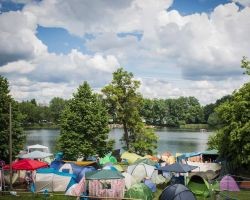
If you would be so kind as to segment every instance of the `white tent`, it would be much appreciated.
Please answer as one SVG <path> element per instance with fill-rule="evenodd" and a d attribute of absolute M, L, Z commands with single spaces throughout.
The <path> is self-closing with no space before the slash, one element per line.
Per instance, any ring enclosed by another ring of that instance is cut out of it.
<path fill-rule="evenodd" d="M 37 159 L 42 159 L 48 157 L 53 156 L 53 154 L 49 153 L 36 150 L 37 151 L 33 151 L 29 153 L 21 155 L 20 158 L 24 158 Z"/>
<path fill-rule="evenodd" d="M 153 173 L 155 169 L 155 167 L 150 165 L 148 165 L 144 163 L 138 163 L 140 164 L 132 165 L 128 166 L 127 171 L 130 174 L 134 177 L 138 184 L 140 182 L 145 178 L 147 177 L 151 178 Z"/>
<path fill-rule="evenodd" d="M 42 173 L 37 172 L 35 178 L 35 184 L 36 192 L 40 192 L 45 190 L 46 189 L 50 192 L 64 192 L 68 189 L 67 188 L 71 186 L 70 184 L 72 179 L 72 175 L 67 174 L 58 172 L 53 172 L 53 170 L 49 169 L 44 169 L 43 168 Z M 73 182 L 72 183 L 73 185 Z"/>
<path fill-rule="evenodd" d="M 137 183 L 133 176 L 130 174 L 126 172 L 123 172 L 122 174 L 125 178 L 125 185 L 128 190 L 132 185 L 133 185 Z"/>
<path fill-rule="evenodd" d="M 31 145 L 27 147 L 28 153 L 33 152 L 31 151 L 39 150 L 45 152 L 47 152 L 48 154 L 49 150 L 47 146 L 45 146 L 38 144 L 34 144 L 36 145 Z"/>

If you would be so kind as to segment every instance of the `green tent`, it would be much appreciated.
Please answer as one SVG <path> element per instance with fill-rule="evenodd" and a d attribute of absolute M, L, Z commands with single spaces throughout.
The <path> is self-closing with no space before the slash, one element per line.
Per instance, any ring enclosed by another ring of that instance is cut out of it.
<path fill-rule="evenodd" d="M 107 170 L 96 170 L 98 171 L 94 171 L 86 172 L 85 175 L 86 180 L 102 180 L 119 179 L 123 179 L 124 177 L 119 171 Z"/>
<path fill-rule="evenodd" d="M 196 175 L 194 175 L 190 177 L 187 182 L 187 187 L 196 195 L 201 196 L 208 197 L 210 193 L 209 190 L 210 186 L 209 188 L 209 183 L 207 182 L 207 178 L 204 176 Z"/>
<path fill-rule="evenodd" d="M 153 198 L 153 194 L 151 190 L 143 183 L 137 183 L 139 184 L 134 184 L 125 194 L 125 198 L 141 199 L 144 200 L 152 200 Z"/>
<path fill-rule="evenodd" d="M 111 163 L 116 164 L 117 163 L 117 159 L 113 156 L 110 154 L 112 153 L 108 154 L 103 158 L 100 159 L 100 164 L 103 165 L 107 163 Z"/>

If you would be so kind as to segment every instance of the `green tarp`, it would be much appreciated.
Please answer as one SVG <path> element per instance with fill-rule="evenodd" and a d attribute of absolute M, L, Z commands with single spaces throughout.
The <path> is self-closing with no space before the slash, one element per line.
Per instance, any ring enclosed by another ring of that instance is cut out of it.
<path fill-rule="evenodd" d="M 96 171 L 86 172 L 85 175 L 86 180 L 102 180 L 117 179 L 121 179 L 125 177 L 118 171 L 106 170 L 98 170 Z"/>
<path fill-rule="evenodd" d="M 110 154 L 107 155 L 103 158 L 100 159 L 100 163 L 101 165 L 105 165 L 107 163 L 111 163 L 116 164 L 117 163 L 117 159 L 113 156 Z"/>
<path fill-rule="evenodd" d="M 125 194 L 125 198 L 141 199 L 144 200 L 152 200 L 153 198 L 153 194 L 151 190 L 143 183 L 137 183 L 139 184 L 134 184 Z"/>

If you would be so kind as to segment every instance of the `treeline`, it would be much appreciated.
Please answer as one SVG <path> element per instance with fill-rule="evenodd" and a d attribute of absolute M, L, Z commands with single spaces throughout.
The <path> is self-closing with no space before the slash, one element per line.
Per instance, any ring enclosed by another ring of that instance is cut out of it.
<path fill-rule="evenodd" d="M 49 105 L 40 104 L 39 105 L 35 99 L 33 99 L 29 101 L 24 101 L 20 103 L 19 104 L 19 109 L 20 111 L 23 115 L 23 126 L 27 128 L 30 127 L 44 127 L 42 126 L 49 127 L 57 127 L 58 124 L 60 124 L 60 116 L 67 102 L 68 101 L 58 97 L 54 97 L 49 103 Z"/>
<path fill-rule="evenodd" d="M 216 103 L 205 105 L 207 106 L 201 106 L 198 100 L 194 97 L 180 97 L 176 99 L 148 99 L 146 98 L 142 99 L 140 113 L 145 123 L 149 125 L 164 127 L 179 127 L 183 125 L 190 124 L 207 124 L 211 127 L 217 127 L 220 123 L 214 109 L 222 103 L 230 99 L 230 94 L 216 101 Z M 68 101 L 59 97 L 54 97 L 49 103 L 48 105 L 38 104 L 35 99 L 28 101 L 22 101 L 19 105 L 20 110 L 24 117 L 23 123 L 24 127 L 57 127 L 60 123 L 60 115 Z M 116 114 L 109 107 L 110 123 L 117 123 Z M 105 106 L 105 100 L 104 103 Z"/>

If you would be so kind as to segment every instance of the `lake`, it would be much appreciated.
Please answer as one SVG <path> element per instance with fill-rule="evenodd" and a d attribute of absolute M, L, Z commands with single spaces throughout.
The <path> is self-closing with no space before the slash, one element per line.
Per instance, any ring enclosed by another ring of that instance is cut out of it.
<path fill-rule="evenodd" d="M 176 130 L 169 129 L 163 128 L 165 129 L 157 129 L 156 132 L 159 138 L 158 143 L 157 153 L 160 154 L 164 152 L 169 151 L 173 153 L 180 152 L 191 152 L 204 151 L 207 147 L 208 136 L 214 133 L 210 132 L 188 131 L 180 130 L 176 129 Z M 26 145 L 40 144 L 43 145 L 48 146 L 51 152 L 55 152 L 55 144 L 61 130 L 41 129 L 37 129 L 35 130 L 26 130 L 27 138 Z M 122 135 L 122 129 L 116 129 L 111 129 L 109 137 L 115 140 L 115 144 L 114 148 L 117 149 L 121 148 L 120 139 Z"/>

